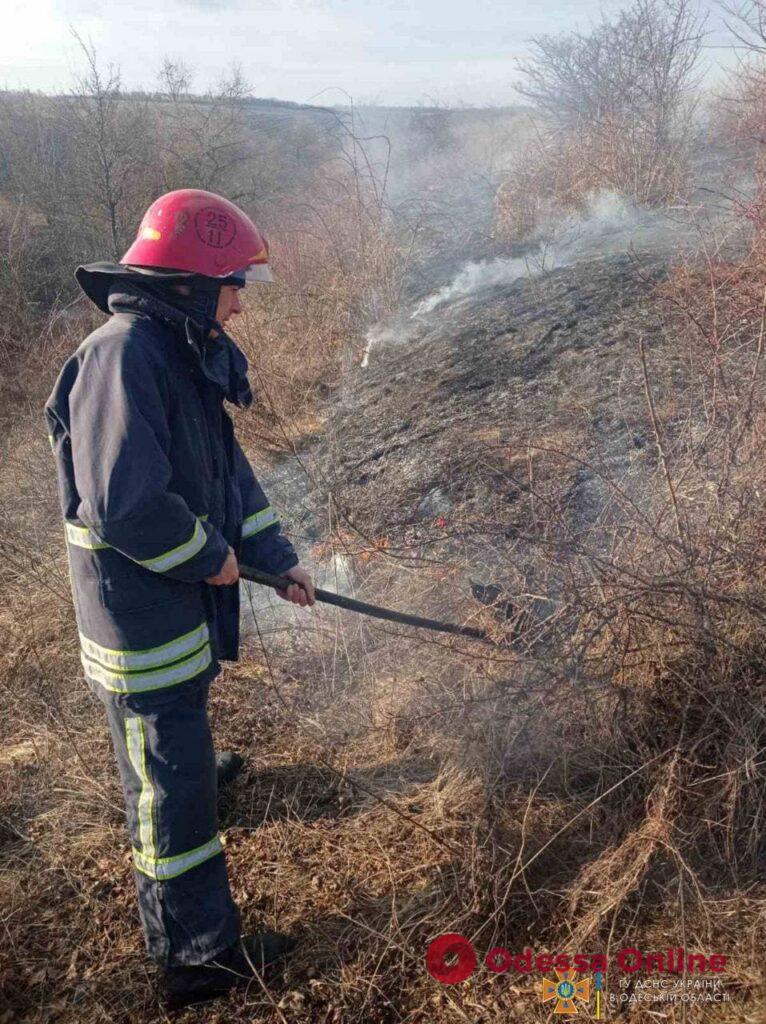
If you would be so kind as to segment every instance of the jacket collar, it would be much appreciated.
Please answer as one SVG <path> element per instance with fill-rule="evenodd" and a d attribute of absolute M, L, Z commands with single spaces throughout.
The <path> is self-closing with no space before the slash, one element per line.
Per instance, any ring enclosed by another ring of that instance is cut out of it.
<path fill-rule="evenodd" d="M 239 407 L 246 408 L 252 403 L 253 397 L 247 375 L 248 364 L 245 356 L 232 339 L 214 322 L 204 324 L 168 303 L 131 280 L 122 279 L 114 282 L 109 289 L 108 306 L 111 313 L 131 313 L 151 317 L 170 327 L 174 334 L 186 343 L 188 351 L 206 379 L 218 388 L 224 398 Z M 213 323 L 219 335 L 212 340 L 208 336 Z"/>

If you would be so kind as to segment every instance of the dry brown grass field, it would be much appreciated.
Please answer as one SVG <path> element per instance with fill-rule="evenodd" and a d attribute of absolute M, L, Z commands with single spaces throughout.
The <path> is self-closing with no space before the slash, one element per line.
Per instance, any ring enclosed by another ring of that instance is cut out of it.
<path fill-rule="evenodd" d="M 486 628 L 491 644 L 388 626 L 327 609 L 257 611 L 238 663 L 227 667 L 212 689 L 211 714 L 216 743 L 245 753 L 248 768 L 219 808 L 232 884 L 247 929 L 278 927 L 301 941 L 281 973 L 208 1006 L 174 1015 L 179 1022 L 293 1024 L 541 1023 L 555 1019 L 537 973 L 494 973 L 482 963 L 488 950 L 614 954 L 623 947 L 726 956 L 720 1002 L 649 1000 L 638 976 L 609 970 L 604 1018 L 639 1024 L 761 1024 L 766 936 L 766 563 L 764 559 L 766 279 L 759 203 L 748 206 L 737 257 L 708 239 L 693 261 L 607 257 L 461 295 L 412 321 L 411 267 L 440 244 L 430 207 L 402 225 L 390 213 L 354 142 L 340 173 L 317 173 L 303 199 L 274 197 L 272 242 L 279 283 L 250 300 L 235 333 L 250 359 L 258 405 L 236 425 L 265 480 L 287 465 L 300 492 L 310 495 L 310 530 L 297 503 L 275 498 L 297 545 L 326 574 L 337 570 L 363 599 Z M 20 286 L 40 254 L 36 224 L 9 201 L 3 217 L 0 455 L 0 1024 L 165 1022 L 139 927 L 121 795 L 103 712 L 82 681 L 53 467 L 40 412 L 59 365 L 97 321 L 62 294 L 28 296 Z M 466 935 L 479 953 L 479 968 L 461 985 L 442 985 L 425 970 L 427 944 L 447 931 Z M 360 366 L 366 328 L 405 315 L 409 325 Z M 488 191 L 485 252 L 497 256 Z M 460 236 L 467 249 L 481 236 L 475 226 Z M 596 1019 L 592 995 L 576 1019 Z"/>
<path fill-rule="evenodd" d="M 243 660 L 218 679 L 211 707 L 216 740 L 247 753 L 249 769 L 221 810 L 233 885 L 248 925 L 288 928 L 302 940 L 298 954 L 275 981 L 178 1019 L 212 1021 L 548 1020 L 536 976 L 478 973 L 460 986 L 441 986 L 424 969 L 426 943 L 442 932 L 458 931 L 488 949 L 615 950 L 623 946 L 725 953 L 727 1005 L 663 1008 L 668 1020 L 757 1021 L 764 939 L 763 586 L 761 355 L 764 281 L 758 267 L 681 271 L 650 289 L 638 307 L 663 322 L 642 356 L 632 312 L 624 315 L 629 340 L 614 358 L 629 370 L 624 396 L 649 436 L 651 489 L 640 504 L 602 468 L 621 517 L 604 517 L 604 536 L 574 534 L 566 516 L 572 459 L 584 459 L 566 403 L 525 436 L 523 458 L 501 415 L 497 427 L 480 420 L 472 452 L 498 487 L 527 484 L 512 514 L 541 577 L 565 577 L 552 643 L 527 654 L 366 625 L 326 610 L 294 613 L 294 621 L 247 641 Z M 48 344 L 11 419 L 3 454 L 2 873 L 4 943 L 0 979 L 6 1022 L 164 1020 L 142 948 L 118 785 L 101 711 L 80 680 L 76 637 L 47 444 L 36 415 L 56 364 L 77 339 L 76 332 Z M 370 516 L 338 483 L 336 500 L 347 516 L 322 546 L 352 561 L 366 597 L 487 625 L 501 641 L 509 628 L 469 596 L 464 579 L 473 564 L 467 537 L 478 545 L 509 525 L 502 507 L 457 504 L 444 531 L 428 522 L 391 527 L 370 537 L 381 506 Z M 666 437 L 663 428 L 694 388 L 704 414 Z M 500 546 L 495 578 L 512 583 L 513 561 Z M 582 398 L 586 418 L 604 401 L 603 387 Z M 316 411 L 312 433 L 333 432 L 333 420 Z M 271 415 L 285 436 L 305 422 Z M 626 1020 L 654 1020 L 649 1010 L 634 1006 Z M 390 414 L 380 406 L 378 433 Z"/>

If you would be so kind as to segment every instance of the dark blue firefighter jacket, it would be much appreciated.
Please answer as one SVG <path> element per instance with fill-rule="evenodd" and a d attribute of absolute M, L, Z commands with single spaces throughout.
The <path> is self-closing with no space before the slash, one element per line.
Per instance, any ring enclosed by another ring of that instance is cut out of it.
<path fill-rule="evenodd" d="M 146 692 L 196 679 L 212 679 L 219 671 L 218 659 L 236 659 L 239 641 L 239 585 L 216 587 L 202 582 L 222 568 L 230 544 L 242 562 L 278 574 L 299 562 L 236 439 L 222 400 L 249 401 L 245 357 L 226 334 L 209 341 L 182 313 L 126 281 L 112 285 L 109 295 L 110 320 L 91 334 L 65 364 L 44 410 L 56 463 L 83 663 L 87 680 L 115 692 Z"/>

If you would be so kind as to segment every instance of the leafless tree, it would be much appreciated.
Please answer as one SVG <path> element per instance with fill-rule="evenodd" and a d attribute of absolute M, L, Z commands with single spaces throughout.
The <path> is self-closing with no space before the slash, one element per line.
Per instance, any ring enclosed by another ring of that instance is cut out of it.
<path fill-rule="evenodd" d="M 160 69 L 159 78 L 164 91 L 173 102 L 178 102 L 188 96 L 191 88 L 192 72 L 183 60 L 165 56 Z"/>
<path fill-rule="evenodd" d="M 533 57 L 517 62 L 522 78 L 516 89 L 562 127 L 571 128 L 586 123 L 593 126 L 638 120 L 650 127 L 658 139 L 666 138 L 681 110 L 683 103 L 696 83 L 695 71 L 704 36 L 704 22 L 690 0 L 634 0 L 633 5 L 610 21 L 605 16 L 593 32 L 538 36 L 533 40 Z"/>
<path fill-rule="evenodd" d="M 147 101 L 124 100 L 121 94 L 119 69 L 110 65 L 105 75 L 101 70 L 93 47 L 74 34 L 85 56 L 86 72 L 77 79 L 75 89 L 64 107 L 64 118 L 75 163 L 72 185 L 85 213 L 90 206 L 96 217 L 95 224 L 106 222 L 108 246 L 114 259 L 118 260 L 135 231 L 137 216 L 152 188 L 152 156 L 149 144 L 149 114 Z"/>
<path fill-rule="evenodd" d="M 184 64 L 165 58 L 160 74 L 165 96 L 170 102 L 162 112 L 162 128 L 158 135 L 163 186 L 168 190 L 181 187 L 194 187 L 225 193 L 236 201 L 251 198 L 246 167 L 252 156 L 247 105 L 251 90 L 237 65 L 221 80 L 216 89 L 192 102 L 184 95 L 191 81 L 191 72 Z"/>
<path fill-rule="evenodd" d="M 739 43 L 752 53 L 766 54 L 766 0 L 721 0 L 719 5 L 724 14 L 727 26 Z"/>
<path fill-rule="evenodd" d="M 571 142 L 578 141 L 594 166 L 608 167 L 607 183 L 643 201 L 664 200 L 673 192 L 677 166 L 682 165 L 691 130 L 698 76 L 697 65 L 703 43 L 705 20 L 692 0 L 633 0 L 631 6 L 612 19 L 606 17 L 590 32 L 535 37 L 532 57 L 517 63 L 522 78 L 515 88 L 543 114 L 551 129 Z"/>

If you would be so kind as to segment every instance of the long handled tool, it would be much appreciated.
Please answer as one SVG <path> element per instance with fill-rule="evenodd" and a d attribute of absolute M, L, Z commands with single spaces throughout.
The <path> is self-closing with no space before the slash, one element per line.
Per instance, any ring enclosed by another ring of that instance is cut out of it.
<path fill-rule="evenodd" d="M 315 587 L 315 600 L 348 610 L 355 611 L 372 617 L 419 627 L 435 631 L 459 635 L 492 642 L 486 632 L 478 628 L 443 622 L 387 609 Z M 245 565 L 239 564 L 239 574 L 243 579 L 279 590 L 285 590 L 294 581 L 284 577 L 267 573 Z"/>

